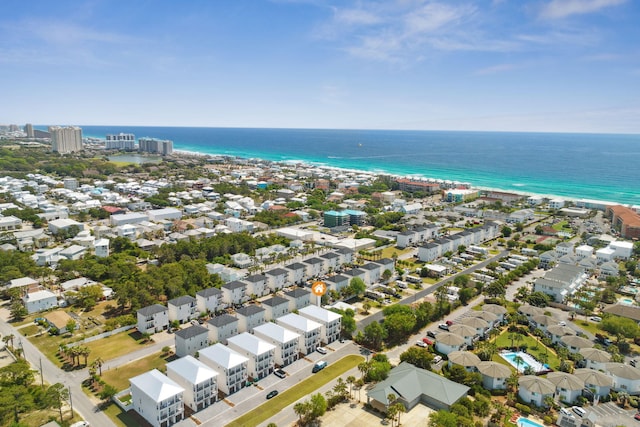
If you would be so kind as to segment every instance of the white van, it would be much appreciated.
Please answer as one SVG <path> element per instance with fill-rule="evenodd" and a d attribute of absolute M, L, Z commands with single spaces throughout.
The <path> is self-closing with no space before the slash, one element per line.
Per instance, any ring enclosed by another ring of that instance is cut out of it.
<path fill-rule="evenodd" d="M 586 415 L 586 412 L 582 407 L 574 406 L 573 405 L 572 409 L 574 412 L 575 413 L 581 417 L 585 417 L 583 416 Z"/>

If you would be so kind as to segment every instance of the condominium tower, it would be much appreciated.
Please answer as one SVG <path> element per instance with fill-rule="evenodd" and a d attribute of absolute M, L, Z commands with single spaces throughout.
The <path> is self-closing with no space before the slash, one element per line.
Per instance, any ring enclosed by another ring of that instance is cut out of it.
<path fill-rule="evenodd" d="M 169 140 L 161 140 L 153 138 L 143 137 L 145 138 L 139 138 L 139 151 L 144 152 L 164 155 L 168 155 L 172 154 L 173 150 L 173 141 Z"/>
<path fill-rule="evenodd" d="M 48 129 L 51 135 L 52 147 L 52 152 L 57 152 L 62 154 L 80 151 L 83 149 L 82 140 L 82 132 L 81 128 L 73 126 L 66 127 L 50 126 Z"/>

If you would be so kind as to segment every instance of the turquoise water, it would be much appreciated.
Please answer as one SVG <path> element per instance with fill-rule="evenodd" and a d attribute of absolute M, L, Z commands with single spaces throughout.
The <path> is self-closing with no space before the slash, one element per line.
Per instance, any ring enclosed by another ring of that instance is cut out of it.
<path fill-rule="evenodd" d="M 516 352 L 512 352 L 500 353 L 500 356 L 508 362 L 521 373 L 525 371 L 528 368 L 532 368 L 534 372 L 540 372 L 544 370 L 546 366 L 536 360 L 530 355 L 523 352 L 520 351 Z M 522 359 L 518 365 L 514 359 L 519 356 Z M 531 363 L 528 362 L 530 359 Z"/>
<path fill-rule="evenodd" d="M 475 186 L 536 194 L 554 195 L 577 199 L 582 198 L 640 205 L 640 135 L 571 134 L 488 132 L 350 130 L 211 128 L 100 126 L 83 126 L 84 136 L 103 137 L 106 133 L 129 132 L 139 137 L 148 136 L 174 140 L 174 149 L 196 152 L 280 161 L 301 161 L 344 168 L 402 175 L 413 175 L 471 183 Z"/>
<path fill-rule="evenodd" d="M 526 418 L 520 417 L 522 418 L 518 418 L 517 422 L 517 426 L 520 427 L 544 427 L 544 425 L 538 423 L 533 421 Z"/>

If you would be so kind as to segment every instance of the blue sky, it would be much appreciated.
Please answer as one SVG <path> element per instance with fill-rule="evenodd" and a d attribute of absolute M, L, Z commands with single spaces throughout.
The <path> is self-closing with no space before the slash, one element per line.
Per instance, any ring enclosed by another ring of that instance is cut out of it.
<path fill-rule="evenodd" d="M 640 3 L 632 0 L 399 0 L 395 1 L 251 0 L 43 1 L 3 0 L 0 27 L 0 123 L 73 124 L 386 129 L 413 129 L 640 133 Z"/>

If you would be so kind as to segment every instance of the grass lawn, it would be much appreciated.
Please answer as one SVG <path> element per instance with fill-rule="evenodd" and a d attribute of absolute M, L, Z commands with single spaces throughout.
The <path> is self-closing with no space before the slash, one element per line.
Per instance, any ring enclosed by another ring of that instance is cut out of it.
<path fill-rule="evenodd" d="M 560 363 L 560 361 L 556 354 L 552 349 L 548 348 L 543 344 L 530 335 L 523 335 L 524 340 L 519 342 L 514 340 L 512 345 L 517 346 L 527 345 L 527 352 L 540 361 L 540 354 L 547 354 L 548 359 L 546 363 L 553 369 L 557 369 Z M 512 347 L 511 340 L 509 337 L 509 332 L 505 331 L 496 338 L 495 342 L 498 347 Z"/>
<path fill-rule="evenodd" d="M 132 337 L 130 331 L 126 331 L 112 336 L 87 343 L 86 346 L 91 349 L 91 353 L 88 359 L 88 364 L 99 357 L 106 361 L 152 344 L 151 342 L 143 344 Z M 62 336 L 52 336 L 47 333 L 37 337 L 33 336 L 28 339 L 39 348 L 42 353 L 50 360 L 59 367 L 63 367 L 63 361 L 58 358 L 57 354 L 60 344 L 68 344 L 76 341 L 81 338 L 75 336 L 70 339 Z"/>
<path fill-rule="evenodd" d="M 151 370 L 155 368 L 164 371 L 166 364 L 168 361 L 166 356 L 163 356 L 163 352 L 158 352 L 149 356 L 129 363 L 125 365 L 120 366 L 115 369 L 107 371 L 103 371 L 102 379 L 108 384 L 113 385 L 119 392 L 129 387 L 129 379 L 136 376 Z"/>
<path fill-rule="evenodd" d="M 111 403 L 103 412 L 107 415 L 116 426 L 121 427 L 135 427 L 139 426 L 139 421 L 131 416 L 127 412 L 123 412 L 115 403 Z"/>
<path fill-rule="evenodd" d="M 553 225 L 552 228 L 557 231 L 565 231 L 567 230 L 563 230 L 563 227 L 568 224 L 568 221 L 562 221 Z"/>
<path fill-rule="evenodd" d="M 143 342 L 134 338 L 136 335 L 131 330 L 119 333 L 111 336 L 87 343 L 85 345 L 90 348 L 91 352 L 88 359 L 90 365 L 94 359 L 100 357 L 106 361 L 132 352 L 153 344 L 152 341 Z"/>
<path fill-rule="evenodd" d="M 398 255 L 399 256 L 409 252 L 411 252 L 412 248 L 410 248 L 400 249 L 394 246 L 390 246 L 392 247 L 387 247 L 383 249 L 382 248 L 381 255 L 382 253 L 382 258 L 392 258 L 394 253 Z"/>
<path fill-rule="evenodd" d="M 599 328 L 599 323 L 589 321 L 585 321 L 583 316 L 576 316 L 574 320 L 570 321 L 582 329 L 595 335 L 597 333 L 602 334 L 606 336 L 610 334 L 604 331 Z"/>
<path fill-rule="evenodd" d="M 20 333 L 25 336 L 29 336 L 34 335 L 40 331 L 40 327 L 37 325 L 33 324 L 33 325 L 26 326 L 20 329 Z"/>
<path fill-rule="evenodd" d="M 329 382 L 360 363 L 364 361 L 364 357 L 357 355 L 349 355 L 330 365 L 321 371 L 311 376 L 303 382 L 283 392 L 274 398 L 256 408 L 230 423 L 226 427 L 232 427 L 255 426 L 266 420 L 279 412 L 286 407 L 304 396 L 309 396 L 318 388 Z"/>

